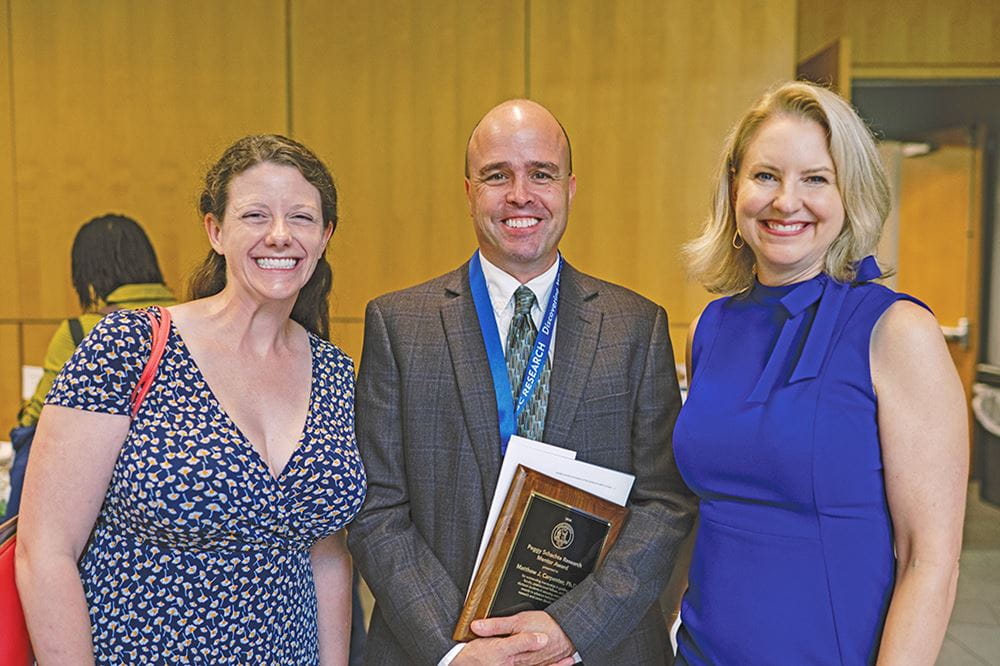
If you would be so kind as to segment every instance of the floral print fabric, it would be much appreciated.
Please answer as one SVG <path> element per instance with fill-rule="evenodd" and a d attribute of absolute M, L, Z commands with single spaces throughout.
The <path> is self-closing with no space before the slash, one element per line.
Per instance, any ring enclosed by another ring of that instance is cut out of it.
<path fill-rule="evenodd" d="M 277 479 L 220 405 L 176 330 L 172 329 L 156 378 L 123 443 L 100 514 L 79 565 L 93 629 L 97 663 L 242 664 L 314 664 L 318 662 L 316 600 L 308 549 L 317 541 L 344 527 L 358 511 L 365 496 L 365 478 L 354 435 L 354 374 L 351 360 L 334 346 L 310 334 L 312 381 L 309 411 L 297 447 Z M 46 402 L 89 411 L 128 415 L 130 394 L 149 356 L 151 328 L 143 311 L 121 311 L 107 315 L 81 345 L 57 379 Z"/>

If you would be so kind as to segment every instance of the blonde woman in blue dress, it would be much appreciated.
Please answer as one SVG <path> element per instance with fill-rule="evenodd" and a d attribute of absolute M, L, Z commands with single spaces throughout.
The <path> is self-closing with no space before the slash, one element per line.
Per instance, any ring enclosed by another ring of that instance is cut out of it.
<path fill-rule="evenodd" d="M 681 615 L 678 664 L 933 664 L 942 642 L 955 595 L 968 467 L 967 415 L 961 385 L 934 317 L 918 300 L 871 282 L 881 274 L 872 254 L 889 210 L 888 190 L 873 138 L 847 102 L 824 88 L 794 81 L 767 93 L 743 116 L 727 141 L 712 213 L 702 236 L 687 246 L 695 275 L 713 292 L 730 295 L 709 304 L 693 326 L 689 351 L 690 393 L 674 430 L 675 457 L 684 479 L 700 498 L 700 523 Z"/>

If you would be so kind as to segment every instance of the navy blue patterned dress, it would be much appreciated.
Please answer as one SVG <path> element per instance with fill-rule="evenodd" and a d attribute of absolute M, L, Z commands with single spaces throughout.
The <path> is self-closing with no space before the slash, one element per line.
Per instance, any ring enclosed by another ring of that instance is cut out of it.
<path fill-rule="evenodd" d="M 97 663 L 120 664 L 317 664 L 317 604 L 308 550 L 315 542 L 344 527 L 360 508 L 365 494 L 365 477 L 354 435 L 354 378 L 351 360 L 331 344 L 311 335 L 312 381 L 309 413 L 298 445 L 278 479 L 222 408 L 176 330 L 172 330 L 154 383 L 126 436 L 92 535 L 79 564 L 93 631 Z M 122 311 L 108 315 L 84 341 L 57 379 L 46 402 L 89 411 L 128 415 L 130 394 L 149 355 L 151 331 L 146 315 L 140 311 Z"/>

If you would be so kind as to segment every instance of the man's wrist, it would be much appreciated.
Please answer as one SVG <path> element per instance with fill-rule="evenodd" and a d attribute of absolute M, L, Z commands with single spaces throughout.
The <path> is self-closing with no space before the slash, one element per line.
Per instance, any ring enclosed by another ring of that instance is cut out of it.
<path fill-rule="evenodd" d="M 459 653 L 465 647 L 466 643 L 458 643 L 447 653 L 442 657 L 437 666 L 449 666 Z"/>

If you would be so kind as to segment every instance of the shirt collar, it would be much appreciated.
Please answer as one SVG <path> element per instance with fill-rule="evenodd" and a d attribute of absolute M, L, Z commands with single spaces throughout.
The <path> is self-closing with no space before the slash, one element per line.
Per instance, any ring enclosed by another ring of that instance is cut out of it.
<path fill-rule="evenodd" d="M 159 283 L 133 283 L 121 285 L 109 293 L 105 300 L 108 305 L 122 305 L 132 307 L 125 304 L 136 303 L 155 302 L 166 305 L 176 302 L 173 294 L 166 285 Z"/>
<path fill-rule="evenodd" d="M 495 315 L 499 316 L 512 302 L 514 292 L 521 284 L 517 279 L 493 264 L 480 251 L 480 260 L 491 302 Z M 558 255 L 551 267 L 538 276 L 524 284 L 536 295 L 536 306 L 541 310 L 546 307 L 558 272 L 560 262 Z"/>

